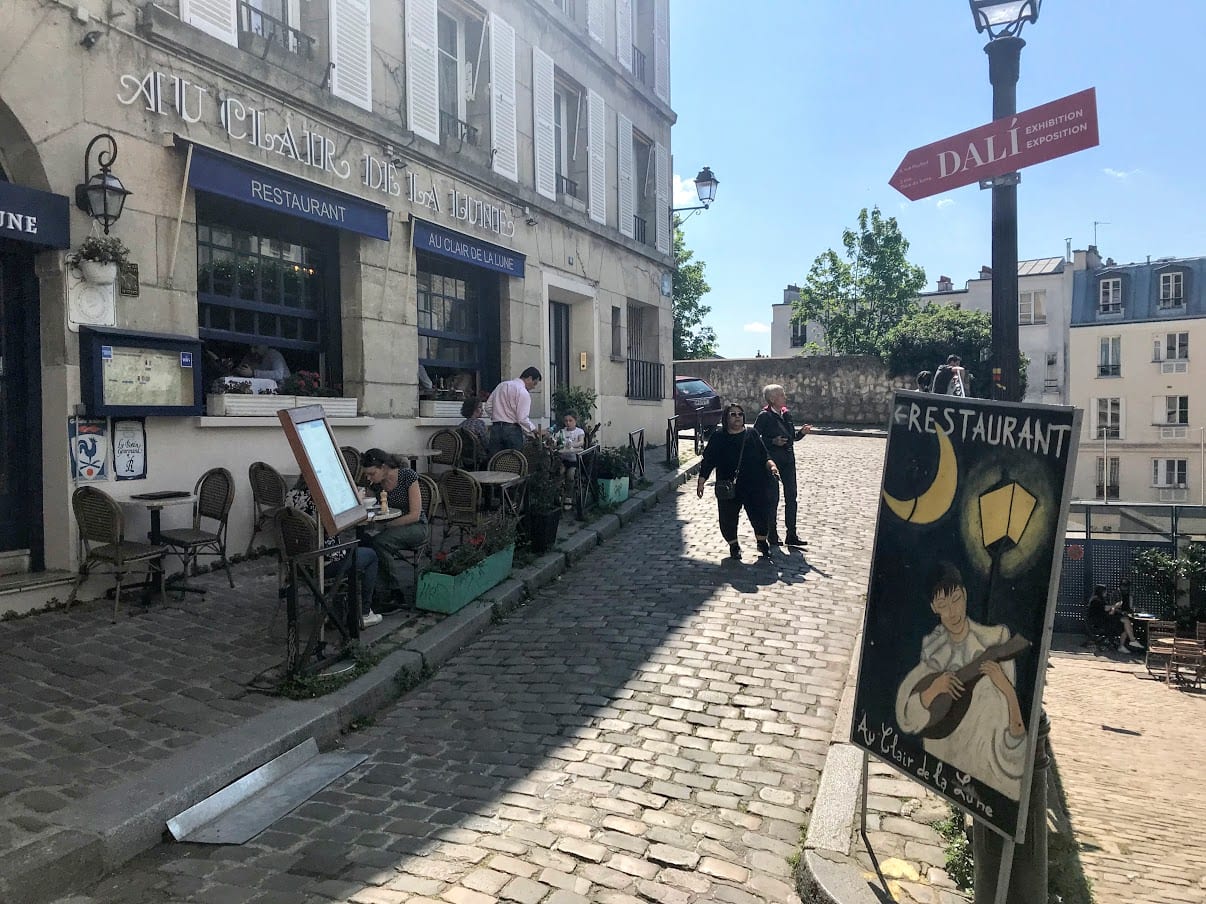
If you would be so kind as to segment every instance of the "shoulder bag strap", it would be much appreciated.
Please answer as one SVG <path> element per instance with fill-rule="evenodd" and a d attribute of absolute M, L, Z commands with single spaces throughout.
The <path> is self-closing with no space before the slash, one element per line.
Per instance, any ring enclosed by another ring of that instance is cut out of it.
<path fill-rule="evenodd" d="M 736 470 L 734 474 L 734 481 L 738 478 L 740 472 L 740 468 L 743 457 L 745 444 L 748 437 L 748 432 L 749 428 L 743 428 L 743 437 L 739 453 L 739 457 Z"/>

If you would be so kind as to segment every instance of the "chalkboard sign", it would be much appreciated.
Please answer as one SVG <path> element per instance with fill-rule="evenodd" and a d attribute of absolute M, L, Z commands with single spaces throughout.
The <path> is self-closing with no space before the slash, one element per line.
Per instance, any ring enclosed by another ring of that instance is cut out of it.
<path fill-rule="evenodd" d="M 356 486 L 325 417 L 325 412 L 320 405 L 278 410 L 278 415 L 304 479 L 318 511 L 327 535 L 334 535 L 366 519 L 366 511 L 360 501 Z"/>

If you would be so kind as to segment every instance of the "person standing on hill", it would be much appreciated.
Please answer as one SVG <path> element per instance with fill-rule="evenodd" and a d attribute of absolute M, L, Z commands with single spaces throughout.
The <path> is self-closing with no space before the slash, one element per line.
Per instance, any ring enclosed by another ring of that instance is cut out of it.
<path fill-rule="evenodd" d="M 794 448 L 794 443 L 801 440 L 812 429 L 809 423 L 796 428 L 790 412 L 787 408 L 785 392 L 781 385 L 771 384 L 765 387 L 763 392 L 766 405 L 757 416 L 754 427 L 779 471 L 780 482 L 771 482 L 768 518 L 768 543 L 773 546 L 780 545 L 777 527 L 777 514 L 779 498 L 779 485 L 781 481 L 785 512 L 785 543 L 789 546 L 805 547 L 808 543 L 800 538 L 797 531 L 798 492 Z"/>

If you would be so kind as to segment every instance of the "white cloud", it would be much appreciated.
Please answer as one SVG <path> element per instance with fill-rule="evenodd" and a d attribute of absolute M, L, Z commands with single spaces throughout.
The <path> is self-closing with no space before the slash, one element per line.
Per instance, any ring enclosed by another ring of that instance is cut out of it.
<path fill-rule="evenodd" d="M 755 321 L 744 325 L 743 329 L 745 332 L 756 333 L 771 333 L 771 327 L 767 324 Z"/>
<path fill-rule="evenodd" d="M 698 195 L 694 181 L 694 177 L 684 179 L 677 174 L 673 175 L 673 206 L 677 207 L 698 204 Z"/>
<path fill-rule="evenodd" d="M 1128 171 L 1118 170 L 1107 167 L 1102 170 L 1105 174 L 1119 180 L 1124 180 L 1133 175 L 1138 175 L 1141 171 L 1138 169 L 1133 169 Z"/>
<path fill-rule="evenodd" d="M 941 210 L 951 206 L 954 206 L 956 202 L 950 198 L 943 198 L 936 202 L 936 208 Z"/>

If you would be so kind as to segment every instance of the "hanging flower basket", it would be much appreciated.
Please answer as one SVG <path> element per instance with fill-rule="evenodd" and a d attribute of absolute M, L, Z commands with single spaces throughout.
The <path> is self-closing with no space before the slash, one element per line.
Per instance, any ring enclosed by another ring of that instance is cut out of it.
<path fill-rule="evenodd" d="M 101 236 L 93 235 L 85 239 L 77 250 L 68 256 L 67 260 L 69 264 L 75 267 L 85 281 L 94 285 L 111 285 L 115 283 L 119 266 L 128 259 L 129 250 L 121 240 L 114 236 Z"/>
<path fill-rule="evenodd" d="M 99 286 L 112 285 L 116 282 L 118 267 L 116 263 L 108 263 L 95 261 L 81 260 L 76 265 L 84 281 L 90 284 Z"/>

